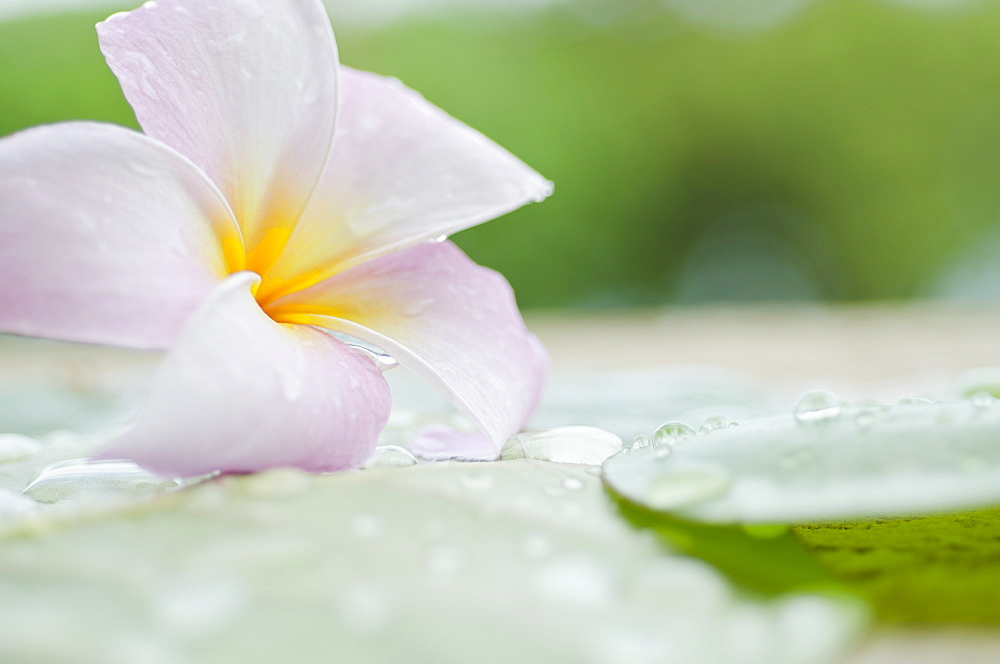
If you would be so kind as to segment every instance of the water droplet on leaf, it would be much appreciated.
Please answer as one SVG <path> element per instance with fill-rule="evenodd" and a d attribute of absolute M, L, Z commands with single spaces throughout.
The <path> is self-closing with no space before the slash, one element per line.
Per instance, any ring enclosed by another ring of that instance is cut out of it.
<path fill-rule="evenodd" d="M 22 492 L 40 502 L 48 503 L 97 495 L 131 496 L 144 495 L 178 488 L 184 484 L 180 480 L 163 478 L 147 471 L 131 461 L 119 460 L 76 460 L 58 463 L 47 467 Z"/>
<path fill-rule="evenodd" d="M 416 465 L 417 461 L 413 454 L 404 448 L 396 445 L 384 445 L 376 448 L 370 458 L 360 468 L 365 469 L 405 467 Z"/>
<path fill-rule="evenodd" d="M 843 404 L 836 396 L 829 392 L 822 390 L 812 390 L 803 394 L 796 403 L 793 413 L 797 422 L 804 424 L 811 424 L 827 422 L 838 418 L 842 411 Z"/>
<path fill-rule="evenodd" d="M 673 445 L 684 440 L 695 436 L 695 432 L 692 427 L 682 422 L 677 421 L 673 421 L 661 425 L 654 433 L 652 439 L 652 444 L 657 445 Z"/>
<path fill-rule="evenodd" d="M 713 431 L 730 428 L 738 425 L 737 423 L 724 416 L 719 415 L 707 418 L 703 423 L 699 429 L 699 434 L 705 434 Z"/>
<path fill-rule="evenodd" d="M 652 444 L 650 437 L 645 435 L 640 435 L 635 437 L 632 443 L 631 448 L 633 450 L 638 450 L 643 448 L 648 447 Z"/>
<path fill-rule="evenodd" d="M 527 432 L 514 435 L 505 444 L 501 452 L 501 459 L 527 458 L 562 463 L 593 465 L 599 465 L 610 456 L 622 451 L 622 440 L 616 435 L 597 427 L 570 426 L 535 432 Z"/>

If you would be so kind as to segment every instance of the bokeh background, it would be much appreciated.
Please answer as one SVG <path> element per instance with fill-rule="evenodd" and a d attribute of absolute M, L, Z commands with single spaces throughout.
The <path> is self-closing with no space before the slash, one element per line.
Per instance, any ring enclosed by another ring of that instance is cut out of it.
<path fill-rule="evenodd" d="M 591 308 L 735 301 L 936 298 L 966 301 L 1000 300 L 1000 2 L 963 0 L 329 0 L 343 63 L 399 77 L 435 103 L 510 149 L 557 184 L 552 198 L 455 237 L 475 259 L 506 273 L 525 308 Z M 0 0 L 0 136 L 43 122 L 86 118 L 135 126 L 134 118 L 100 54 L 92 25 L 112 11 L 132 8 L 139 0 Z"/>

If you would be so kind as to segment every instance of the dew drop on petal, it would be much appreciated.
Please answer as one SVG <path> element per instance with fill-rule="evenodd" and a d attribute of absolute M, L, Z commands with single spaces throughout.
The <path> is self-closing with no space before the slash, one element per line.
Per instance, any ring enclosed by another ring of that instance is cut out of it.
<path fill-rule="evenodd" d="M 350 348 L 361 353 L 370 358 L 383 373 L 398 366 L 398 362 L 391 356 L 360 345 L 352 344 L 347 344 Z"/>
<path fill-rule="evenodd" d="M 843 403 L 833 394 L 823 390 L 811 390 L 801 396 L 794 407 L 793 414 L 796 421 L 802 424 L 813 424 L 831 421 L 839 417 L 842 411 Z"/>

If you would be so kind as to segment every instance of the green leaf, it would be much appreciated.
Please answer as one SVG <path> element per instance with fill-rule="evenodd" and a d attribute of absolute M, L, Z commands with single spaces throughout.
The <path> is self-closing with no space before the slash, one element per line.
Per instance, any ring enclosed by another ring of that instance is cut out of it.
<path fill-rule="evenodd" d="M 0 540 L 0 659 L 11 661 L 134 662 L 114 649 L 142 647 L 150 660 L 231 662 L 256 661 L 471 661 L 502 664 L 514 661 L 647 662 L 737 661 L 747 664 L 823 662 L 841 655 L 865 622 L 857 604 L 805 593 L 760 600 L 738 594 L 708 565 L 663 551 L 620 520 L 602 492 L 598 478 L 586 467 L 522 459 L 480 464 L 443 463 L 321 476 L 283 470 L 252 476 L 224 478 L 163 496 L 116 503 L 65 503 L 20 514 L 12 532 Z"/>
<path fill-rule="evenodd" d="M 636 525 L 652 528 L 674 547 L 712 563 L 734 581 L 753 591 L 774 592 L 824 583 L 835 584 L 868 599 L 879 619 L 895 622 L 946 622 L 1000 624 L 1000 508 L 981 506 L 1000 503 L 1000 413 L 988 399 L 970 403 L 910 403 L 876 409 L 846 408 L 822 395 L 813 394 L 792 417 L 780 417 L 707 433 L 675 444 L 643 447 L 608 458 L 603 469 L 605 482 L 622 506 L 623 514 Z"/>
<path fill-rule="evenodd" d="M 652 529 L 670 549 L 697 557 L 711 564 L 744 589 L 767 595 L 804 590 L 842 591 L 832 574 L 813 558 L 787 527 L 739 526 L 704 524 L 678 518 L 642 507 L 616 496 L 616 501 L 621 515 L 636 527 Z"/>
<path fill-rule="evenodd" d="M 1000 507 L 983 510 L 935 516 L 796 526 L 794 533 L 820 564 L 870 601 L 879 619 L 892 622 L 1000 624 Z"/>

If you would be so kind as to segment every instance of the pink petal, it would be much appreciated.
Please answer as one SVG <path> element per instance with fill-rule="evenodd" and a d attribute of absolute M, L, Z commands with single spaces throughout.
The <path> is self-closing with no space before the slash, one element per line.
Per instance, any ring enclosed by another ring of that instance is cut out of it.
<path fill-rule="evenodd" d="M 526 330 L 507 282 L 496 272 L 476 265 L 451 242 L 425 243 L 374 260 L 334 276 L 309 289 L 281 298 L 268 311 L 277 320 L 313 324 L 342 332 L 373 343 L 424 378 L 467 415 L 488 435 L 497 452 L 507 438 L 523 425 L 536 406 L 543 385 L 548 356 L 535 337 Z"/>
<path fill-rule="evenodd" d="M 183 156 L 138 133 L 114 126 L 88 123 L 69 123 L 32 129 L 0 140 L 0 303 L 0 331 L 78 341 L 151 348 L 167 347 L 189 315 L 227 273 L 223 244 L 240 247 L 238 229 L 222 197 L 208 179 Z"/>
<path fill-rule="evenodd" d="M 248 265 L 269 260 L 281 247 L 316 183 L 328 155 L 336 120 L 337 98 L 337 54 L 330 23 L 319 0 L 157 0 L 128 13 L 117 14 L 97 26 L 102 49 L 146 133 L 173 147 L 201 167 L 226 195 L 242 227 L 249 251 L 266 242 L 256 259 L 251 255 Z"/>
<path fill-rule="evenodd" d="M 418 431 L 409 445 L 409 449 L 418 457 L 429 460 L 491 461 L 496 459 L 497 451 L 491 439 L 481 432 L 460 432 L 451 427 L 443 425 L 431 425 Z"/>
<path fill-rule="evenodd" d="M 550 193 L 552 184 L 501 147 L 437 108 L 396 80 L 341 67 L 341 110 L 331 156 L 316 191 L 278 264 L 264 275 L 261 297 L 274 298 L 307 280 L 311 284 L 351 264 L 357 264 L 376 255 L 455 232 L 499 216 Z"/>
<path fill-rule="evenodd" d="M 193 476 L 219 470 L 226 472 L 250 472 L 288 465 L 312 471 L 331 471 L 357 467 L 368 459 L 388 418 L 390 402 L 388 385 L 371 359 L 321 331 L 309 327 L 276 324 L 259 307 L 250 293 L 259 276 L 241 271 L 223 282 L 192 318 L 161 366 L 149 401 L 130 430 L 101 455 L 105 458 L 128 458 L 158 474 L 177 477 Z"/>

